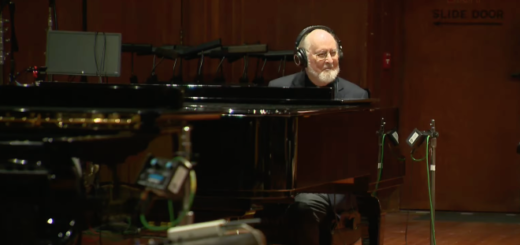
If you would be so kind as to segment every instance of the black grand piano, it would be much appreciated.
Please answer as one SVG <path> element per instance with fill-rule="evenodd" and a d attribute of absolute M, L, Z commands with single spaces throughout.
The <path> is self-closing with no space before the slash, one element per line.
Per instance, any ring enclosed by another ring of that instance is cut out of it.
<path fill-rule="evenodd" d="M 357 197 L 359 209 L 365 228 L 362 232 L 363 244 L 382 244 L 380 233 L 381 208 L 378 199 L 370 195 L 378 178 L 378 168 L 379 138 L 376 132 L 381 129 L 381 119 L 386 120 L 386 129 L 397 129 L 398 109 L 377 107 L 377 99 L 359 100 L 334 100 L 334 90 L 327 88 L 278 88 L 247 86 L 230 86 L 184 85 L 185 101 L 185 110 L 196 111 L 223 111 L 219 121 L 202 121 L 193 123 L 193 152 L 199 153 L 197 170 L 200 177 L 198 198 L 193 209 L 199 217 L 208 214 L 208 219 L 225 216 L 238 217 L 249 212 L 254 217 L 260 217 L 263 221 L 262 228 L 267 237 L 273 239 L 285 231 L 278 229 L 285 209 L 297 193 L 352 193 Z M 405 166 L 388 153 L 384 160 L 384 170 L 377 189 L 395 188 L 401 184 Z"/>
<path fill-rule="evenodd" d="M 184 85 L 160 83 L 145 86 L 174 87 L 184 91 L 183 111 L 192 113 L 219 112 L 221 116 L 220 120 L 202 121 L 192 121 L 191 142 L 192 159 L 195 163 L 198 181 L 197 195 L 192 209 L 195 213 L 196 222 L 224 218 L 261 217 L 263 222 L 258 226 L 264 229 L 268 239 L 276 240 L 278 235 L 268 229 L 273 225 L 270 221 L 282 215 L 285 207 L 292 202 L 296 193 L 352 193 L 357 196 L 363 223 L 362 236 L 365 244 L 382 244 L 380 232 L 381 209 L 378 199 L 370 195 L 378 178 L 378 163 L 379 141 L 377 132 L 381 127 L 381 118 L 385 119 L 387 129 L 397 129 L 398 112 L 396 108 L 381 108 L 377 106 L 377 99 L 350 101 L 334 100 L 334 90 L 326 88 L 274 88 L 254 86 L 196 85 Z M 401 184 L 404 173 L 404 166 L 387 153 L 384 158 L 384 169 L 378 189 L 395 188 Z M 78 87 L 93 86 L 112 86 L 104 84 L 54 83 L 46 82 L 38 85 L 56 88 L 74 86 Z"/>

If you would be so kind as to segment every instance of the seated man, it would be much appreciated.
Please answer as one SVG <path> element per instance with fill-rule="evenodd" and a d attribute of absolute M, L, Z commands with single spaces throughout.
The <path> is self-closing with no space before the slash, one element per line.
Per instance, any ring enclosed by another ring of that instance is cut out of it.
<path fill-rule="evenodd" d="M 335 98 L 347 100 L 368 99 L 368 92 L 355 84 L 338 77 L 339 71 L 339 60 L 343 54 L 340 42 L 329 27 L 321 26 L 311 26 L 304 29 L 297 38 L 296 43 L 295 63 L 302 68 L 301 72 L 273 80 L 269 83 L 269 87 L 317 87 L 332 86 L 335 91 Z M 295 202 L 288 209 L 286 213 L 289 240 L 290 244 L 332 244 L 332 236 L 331 232 L 335 225 L 341 225 L 346 219 L 350 219 L 349 211 L 356 208 L 355 199 L 352 195 L 303 193 L 295 196 Z"/>
<path fill-rule="evenodd" d="M 340 72 L 339 59 L 343 56 L 341 44 L 334 34 L 331 29 L 323 26 L 311 26 L 306 28 L 301 32 L 296 41 L 296 52 L 294 58 L 296 64 L 302 68 L 301 72 L 282 77 L 271 81 L 268 86 L 271 87 L 321 87 L 330 86 L 335 87 L 335 98 L 347 100 L 364 99 L 368 99 L 368 92 L 357 85 L 337 76 Z"/>

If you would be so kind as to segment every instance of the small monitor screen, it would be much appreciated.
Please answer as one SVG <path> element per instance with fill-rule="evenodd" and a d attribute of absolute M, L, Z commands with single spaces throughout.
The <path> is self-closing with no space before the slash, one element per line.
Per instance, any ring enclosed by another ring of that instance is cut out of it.
<path fill-rule="evenodd" d="M 47 74 L 68 75 L 99 76 L 116 77 L 120 77 L 121 63 L 122 37 L 120 33 L 84 32 L 62 31 L 49 31 L 47 37 L 46 60 Z"/>

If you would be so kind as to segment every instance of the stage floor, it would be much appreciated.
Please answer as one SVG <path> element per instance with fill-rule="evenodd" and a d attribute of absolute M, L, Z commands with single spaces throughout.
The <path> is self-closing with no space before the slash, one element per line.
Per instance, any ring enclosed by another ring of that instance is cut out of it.
<path fill-rule="evenodd" d="M 454 244 L 458 245 L 481 244 L 520 245 L 520 215 L 516 214 L 499 214 L 477 213 L 443 212 L 436 212 L 436 239 L 438 245 L 449 245 Z M 404 211 L 397 213 L 389 213 L 385 215 L 384 228 L 384 245 L 428 245 L 430 236 L 429 213 L 410 211 L 408 219 L 408 228 L 407 243 L 405 239 L 407 213 Z M 353 244 L 342 242 L 339 234 L 335 234 L 335 244 Z M 359 240 L 355 245 L 362 245 Z"/>
<path fill-rule="evenodd" d="M 520 245 L 520 215 L 516 214 L 461 213 L 459 212 L 437 212 L 436 217 L 436 238 L 438 245 L 464 245 L 487 244 L 516 245 Z M 408 226 L 407 239 L 405 239 L 405 234 L 407 226 L 407 212 L 403 211 L 396 213 L 387 213 L 384 217 L 384 239 L 384 245 L 429 245 L 430 228 L 429 223 L 429 213 L 410 211 L 408 218 Z M 334 245 L 361 245 L 360 241 L 355 242 L 359 236 L 359 230 L 354 231 L 336 231 L 334 235 Z M 108 232 L 104 233 L 101 244 L 106 245 L 128 245 L 135 241 L 134 239 L 125 239 L 119 235 L 115 235 Z M 100 244 L 99 239 L 99 233 L 92 230 L 84 232 L 83 245 Z M 139 239 L 144 244 L 151 237 L 155 237 L 156 241 L 162 241 L 160 237 L 165 235 L 162 233 L 149 232 L 149 237 Z"/>

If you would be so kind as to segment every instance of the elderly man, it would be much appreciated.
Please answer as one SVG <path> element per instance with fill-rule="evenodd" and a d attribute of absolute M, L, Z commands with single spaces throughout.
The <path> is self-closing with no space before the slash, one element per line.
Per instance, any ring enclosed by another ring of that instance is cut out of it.
<path fill-rule="evenodd" d="M 338 77 L 340 69 L 339 61 L 343 54 L 341 44 L 331 29 L 325 26 L 311 26 L 304 29 L 297 38 L 294 59 L 296 64 L 302 68 L 301 72 L 276 79 L 269 83 L 269 87 L 319 87 L 332 86 L 335 91 L 335 99 L 350 100 L 368 98 L 368 92 L 357 85 Z M 286 213 L 289 240 L 290 244 L 332 244 L 332 229 L 337 225 L 342 226 L 352 220 L 352 210 L 357 209 L 355 198 L 351 195 L 335 194 L 304 193 L 296 195 L 294 203 L 288 209 Z"/>
<path fill-rule="evenodd" d="M 344 100 L 363 99 L 368 99 L 368 92 L 357 85 L 339 77 L 338 76 L 340 69 L 339 64 L 339 60 L 343 55 L 341 44 L 331 29 L 324 26 L 311 26 L 306 28 L 301 32 L 296 41 L 296 49 L 294 59 L 296 64 L 302 68 L 301 72 L 286 76 L 273 80 L 269 83 L 269 87 L 320 87 L 331 86 L 335 88 L 335 98 Z"/>

